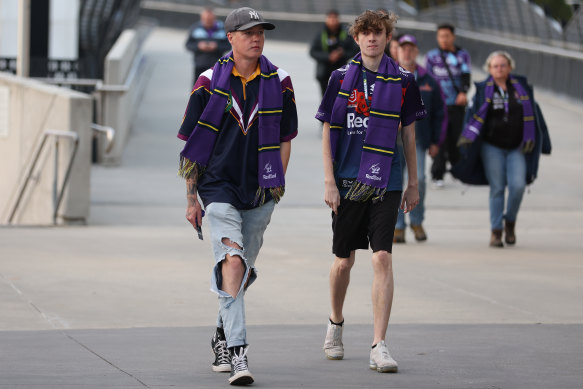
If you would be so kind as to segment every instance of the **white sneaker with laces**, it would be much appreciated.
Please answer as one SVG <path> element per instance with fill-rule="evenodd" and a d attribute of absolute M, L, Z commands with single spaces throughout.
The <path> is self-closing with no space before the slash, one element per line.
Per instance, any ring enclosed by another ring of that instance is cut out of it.
<path fill-rule="evenodd" d="M 327 358 L 333 360 L 339 360 L 343 359 L 344 353 L 342 338 L 343 326 L 332 324 L 328 319 L 328 324 L 326 336 L 325 341 L 323 348 L 325 352 Z"/>
<path fill-rule="evenodd" d="M 398 365 L 396 361 L 391 357 L 387 346 L 384 340 L 382 340 L 371 350 L 370 357 L 369 365 L 370 369 L 375 370 L 381 373 L 396 373 L 398 370 Z"/>

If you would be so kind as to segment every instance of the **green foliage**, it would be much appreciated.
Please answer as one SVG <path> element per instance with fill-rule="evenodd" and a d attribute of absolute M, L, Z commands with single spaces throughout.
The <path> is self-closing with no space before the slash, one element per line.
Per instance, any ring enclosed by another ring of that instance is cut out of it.
<path fill-rule="evenodd" d="M 558 20 L 563 25 L 569 21 L 573 14 L 572 8 L 563 0 L 534 0 L 537 4 L 543 8 L 547 14 Z M 419 9 L 423 9 L 446 4 L 451 3 L 451 0 L 404 0 L 410 5 Z"/>
<path fill-rule="evenodd" d="M 536 3 L 544 9 L 547 14 L 558 20 L 561 24 L 565 24 L 569 21 L 573 14 L 572 8 L 563 0 L 535 0 Z"/>

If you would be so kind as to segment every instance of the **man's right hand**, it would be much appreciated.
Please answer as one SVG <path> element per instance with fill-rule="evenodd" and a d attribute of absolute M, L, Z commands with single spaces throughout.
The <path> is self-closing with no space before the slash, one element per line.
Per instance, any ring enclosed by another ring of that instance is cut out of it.
<path fill-rule="evenodd" d="M 329 53 L 329 62 L 331 63 L 335 63 L 339 61 L 342 58 L 344 51 L 342 48 L 338 48 Z"/>
<path fill-rule="evenodd" d="M 188 201 L 186 212 L 186 217 L 188 221 L 192 224 L 196 230 L 198 226 L 202 226 L 202 208 L 199 202 L 196 197 L 193 198 L 189 196 Z"/>
<path fill-rule="evenodd" d="M 468 102 L 467 99 L 467 94 L 463 92 L 459 92 L 457 96 L 456 97 L 455 104 L 459 106 L 466 106 Z"/>
<path fill-rule="evenodd" d="M 340 204 L 340 196 L 339 191 L 335 183 L 325 184 L 325 194 L 324 196 L 325 202 L 332 210 L 337 215 L 337 210 Z"/>

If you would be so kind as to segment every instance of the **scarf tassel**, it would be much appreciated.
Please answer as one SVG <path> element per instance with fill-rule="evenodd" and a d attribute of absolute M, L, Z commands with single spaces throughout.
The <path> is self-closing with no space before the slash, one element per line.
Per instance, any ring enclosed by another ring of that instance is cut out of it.
<path fill-rule="evenodd" d="M 265 202 L 266 192 L 268 189 L 275 203 L 279 202 L 283 196 L 285 192 L 285 186 L 280 186 L 271 188 L 267 188 L 259 187 L 256 193 L 256 196 L 254 201 L 254 205 L 262 206 Z"/>
<path fill-rule="evenodd" d="M 180 155 L 180 161 L 178 175 L 183 178 L 186 179 L 193 176 L 199 178 L 205 172 L 205 167 L 198 163 Z"/>
<path fill-rule="evenodd" d="M 383 200 L 384 196 L 386 193 L 386 188 L 376 188 L 372 186 L 364 184 L 360 182 L 354 182 L 344 198 L 352 201 L 356 201 L 365 202 L 372 198 L 372 202 L 376 203 Z"/>

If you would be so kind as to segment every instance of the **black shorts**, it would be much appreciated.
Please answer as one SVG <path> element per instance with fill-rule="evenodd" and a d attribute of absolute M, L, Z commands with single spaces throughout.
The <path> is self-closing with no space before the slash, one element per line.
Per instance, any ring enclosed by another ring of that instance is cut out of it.
<path fill-rule="evenodd" d="M 369 249 L 369 242 L 373 252 L 382 250 L 392 253 L 392 247 L 394 231 L 401 199 L 402 191 L 389 191 L 383 201 L 375 203 L 371 201 L 359 202 L 343 199 L 341 200 L 337 215 L 332 212 L 333 245 L 332 250 L 335 255 L 340 258 L 349 258 L 351 251 L 358 249 Z"/>

